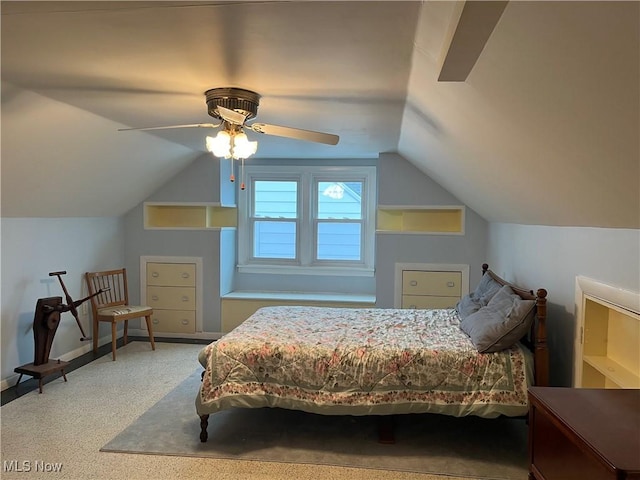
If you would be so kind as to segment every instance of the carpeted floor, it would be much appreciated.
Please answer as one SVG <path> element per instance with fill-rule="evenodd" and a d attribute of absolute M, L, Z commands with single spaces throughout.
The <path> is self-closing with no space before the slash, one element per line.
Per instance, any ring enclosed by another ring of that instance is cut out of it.
<path fill-rule="evenodd" d="M 475 417 L 457 418 L 438 415 L 408 415 L 396 417 L 396 444 L 384 445 L 377 442 L 377 419 L 373 417 L 325 416 L 278 409 L 234 409 L 211 415 L 209 421 L 209 440 L 205 444 L 199 441 L 200 423 L 195 411 L 194 400 L 201 379 L 197 370 L 103 447 L 101 451 L 110 452 L 148 454 L 302 464 L 329 465 L 493 479 L 522 480 L 527 479 L 527 427 L 523 419 L 483 419 Z"/>
<path fill-rule="evenodd" d="M 138 423 L 138 418 L 154 411 L 154 407 L 198 368 L 197 355 L 201 345 L 156 342 L 156 350 L 151 352 L 148 342 L 134 341 L 118 350 L 117 362 L 112 361 L 109 354 L 67 374 L 68 382 L 57 378 L 46 384 L 42 395 L 33 390 L 2 406 L 0 412 L 2 438 L 0 443 L 3 466 L 2 480 L 22 479 L 107 480 L 212 480 L 375 480 L 474 480 L 472 476 L 459 477 L 378 469 L 309 464 L 173 455 L 145 455 L 99 451 L 112 440 Z M 163 415 L 159 425 L 171 425 L 173 415 L 195 415 L 194 399 L 196 392 L 182 387 L 186 407 L 172 407 L 169 415 Z M 57 465 L 62 469 L 57 473 L 36 468 L 43 465 Z M 211 439 L 216 433 L 212 417 L 209 429 Z M 194 439 L 191 427 L 187 433 L 173 432 Z M 522 440 L 512 447 L 518 452 L 522 449 Z M 471 437 L 463 436 L 460 442 L 473 441 Z M 26 466 L 32 469 L 25 473 Z"/>

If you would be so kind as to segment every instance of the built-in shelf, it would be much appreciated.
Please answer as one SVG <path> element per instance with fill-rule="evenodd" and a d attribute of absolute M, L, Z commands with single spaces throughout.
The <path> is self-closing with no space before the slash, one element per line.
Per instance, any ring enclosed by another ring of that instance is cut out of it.
<path fill-rule="evenodd" d="M 410 234 L 450 234 L 460 235 L 464 234 L 465 206 L 417 206 L 379 205 L 377 212 L 377 233 Z"/>
<path fill-rule="evenodd" d="M 215 203 L 165 203 L 145 202 L 144 207 L 144 229 L 217 229 L 237 226 L 237 210 L 235 206 L 226 206 Z"/>
<path fill-rule="evenodd" d="M 611 296 L 607 296 L 607 289 L 602 285 L 583 278 L 578 284 L 576 299 L 578 307 L 576 341 L 576 359 L 574 371 L 574 383 L 576 387 L 595 388 L 640 388 L 640 307 L 640 295 L 610 287 Z"/>
<path fill-rule="evenodd" d="M 583 358 L 583 362 L 594 368 L 600 375 L 609 379 L 614 384 L 622 388 L 640 388 L 640 378 L 637 373 L 635 373 L 608 357 L 604 356 L 584 355 Z"/>

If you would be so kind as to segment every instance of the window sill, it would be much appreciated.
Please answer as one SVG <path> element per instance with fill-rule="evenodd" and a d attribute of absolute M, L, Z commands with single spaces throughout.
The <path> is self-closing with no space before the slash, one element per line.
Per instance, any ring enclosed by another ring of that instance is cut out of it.
<path fill-rule="evenodd" d="M 238 273 L 271 274 L 298 275 L 346 276 L 373 277 L 376 269 L 363 267 L 308 267 L 286 266 L 262 265 L 237 265 Z"/>
<path fill-rule="evenodd" d="M 375 295 L 365 295 L 330 293 L 311 293 L 289 292 L 261 292 L 235 291 L 222 296 L 223 299 L 266 300 L 284 300 L 307 301 L 320 301 L 350 303 L 370 303 L 373 308 L 375 305 L 376 299 Z"/>

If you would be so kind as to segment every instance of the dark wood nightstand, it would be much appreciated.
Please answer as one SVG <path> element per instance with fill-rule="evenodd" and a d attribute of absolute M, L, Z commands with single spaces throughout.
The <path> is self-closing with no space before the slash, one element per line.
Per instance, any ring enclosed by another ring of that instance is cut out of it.
<path fill-rule="evenodd" d="M 581 480 L 640 479 L 640 390 L 555 388 L 549 387 L 530 387 L 529 392 L 530 409 L 529 416 L 529 434 L 530 480 Z"/>

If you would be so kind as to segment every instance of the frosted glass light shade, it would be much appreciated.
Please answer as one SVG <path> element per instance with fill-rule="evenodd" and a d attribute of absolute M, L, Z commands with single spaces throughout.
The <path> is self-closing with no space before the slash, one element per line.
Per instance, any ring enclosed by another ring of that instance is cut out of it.
<path fill-rule="evenodd" d="M 257 141 L 250 142 L 246 134 L 242 132 L 235 135 L 233 139 L 233 157 L 239 159 L 246 159 L 257 151 Z"/>
<path fill-rule="evenodd" d="M 211 152 L 215 156 L 223 158 L 230 158 L 232 153 L 231 150 L 231 137 L 228 132 L 224 131 L 220 131 L 215 137 L 206 136 L 206 146 L 207 150 Z"/>
<path fill-rule="evenodd" d="M 241 131 L 238 133 L 230 133 L 222 129 L 215 137 L 206 136 L 206 146 L 207 150 L 217 157 L 224 158 L 245 159 L 257 152 L 257 141 L 249 141 L 247 135 Z"/>

